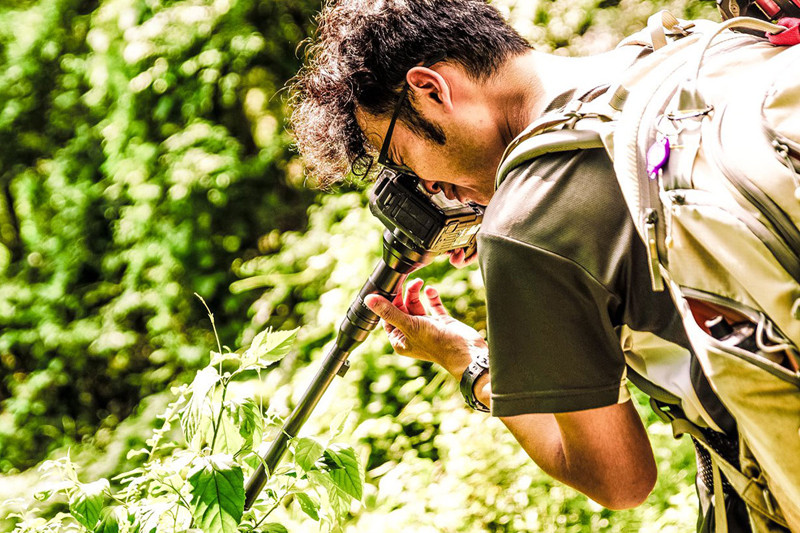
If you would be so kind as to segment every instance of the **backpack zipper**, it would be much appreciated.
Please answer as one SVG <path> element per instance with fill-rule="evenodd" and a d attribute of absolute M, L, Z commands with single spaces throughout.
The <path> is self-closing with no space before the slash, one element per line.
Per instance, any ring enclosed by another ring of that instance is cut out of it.
<path fill-rule="evenodd" d="M 796 186 L 800 192 L 800 174 L 797 173 L 800 168 L 800 145 L 792 140 L 778 133 L 766 124 L 766 119 L 762 116 L 762 132 L 775 150 L 777 158 L 791 171 Z"/>
<path fill-rule="evenodd" d="M 724 345 L 709 334 L 710 343 L 718 349 L 727 351 L 757 366 L 782 380 L 800 387 L 800 374 L 792 372 L 788 369 L 773 363 L 769 363 L 755 356 L 748 351 L 737 347 Z M 747 317 L 754 324 L 767 317 L 764 314 L 740 303 L 722 296 L 686 287 L 680 287 L 682 295 L 687 298 L 703 301 L 733 310 Z M 779 334 L 785 338 L 784 333 Z"/>
<path fill-rule="evenodd" d="M 745 225 L 755 237 L 759 239 L 772 254 L 778 262 L 795 281 L 800 283 L 800 259 L 788 246 L 785 241 L 778 236 L 761 221 L 743 208 L 732 209 L 728 206 L 723 206 L 709 200 L 710 193 L 695 189 L 667 191 L 674 205 L 686 204 L 690 205 L 714 207 L 730 213 Z M 696 196 L 700 196 L 703 201 L 696 201 Z"/>
<path fill-rule="evenodd" d="M 663 210 L 659 196 L 659 188 L 658 184 L 661 180 L 661 176 L 653 180 L 644 170 L 646 166 L 643 162 L 643 155 L 641 150 L 636 150 L 634 154 L 636 164 L 639 186 L 640 214 L 643 218 L 650 277 L 653 291 L 659 292 L 664 290 L 663 280 L 658 265 L 661 260 L 666 266 L 668 262 L 665 252 L 662 254 L 665 237 L 664 225 L 659 221 L 660 214 Z M 644 116 L 648 114 L 652 100 L 649 100 L 641 111 L 640 119 L 636 126 L 634 138 L 639 146 L 645 145 L 650 146 L 657 136 L 657 128 L 654 124 L 643 132 Z M 752 43 L 752 40 L 732 39 L 714 42 L 705 54 L 707 58 L 720 53 L 727 53 Z M 657 110 L 656 116 L 663 116 L 665 111 L 672 103 L 676 93 L 681 89 L 681 84 L 677 83 L 672 89 L 669 97 L 664 100 L 664 106 Z M 685 67 L 686 63 L 680 63 L 668 72 L 663 72 L 661 77 L 662 83 L 666 81 L 681 69 Z"/>
<path fill-rule="evenodd" d="M 800 262 L 800 233 L 790 217 L 766 194 L 742 172 L 729 166 L 722 155 L 721 126 L 726 108 L 722 108 L 715 118 L 717 123 L 711 141 L 711 157 L 726 178 L 746 200 L 752 204 L 769 223 L 777 237 L 782 240 L 787 249 L 787 254 L 791 254 L 793 263 Z M 785 262 L 788 258 L 782 260 L 776 256 L 779 261 L 796 280 L 800 281 L 800 275 L 793 273 L 786 267 Z"/>

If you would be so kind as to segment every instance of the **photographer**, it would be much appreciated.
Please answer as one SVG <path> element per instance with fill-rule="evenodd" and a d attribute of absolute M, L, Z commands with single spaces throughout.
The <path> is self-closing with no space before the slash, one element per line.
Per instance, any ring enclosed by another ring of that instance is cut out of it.
<path fill-rule="evenodd" d="M 492 7 L 479 0 L 341 0 L 322 10 L 317 38 L 309 50 L 309 61 L 294 83 L 293 130 L 306 165 L 324 185 L 349 172 L 370 172 L 382 165 L 416 174 L 430 193 L 441 192 L 450 199 L 488 206 L 479 236 L 479 259 L 487 294 L 489 344 L 474 330 L 450 317 L 432 287 L 425 290 L 433 311 L 429 316 L 420 301 L 423 283 L 414 280 L 394 303 L 373 295 L 365 302 L 383 319 L 393 347 L 398 353 L 439 363 L 463 384 L 467 403 L 499 416 L 531 458 L 546 472 L 612 510 L 637 506 L 647 498 L 655 482 L 656 468 L 650 443 L 627 390 L 628 378 L 671 403 L 693 422 L 709 430 L 735 459 L 735 424 L 713 393 L 698 367 L 668 292 L 651 292 L 645 251 L 630 219 L 607 156 L 601 148 L 546 155 L 514 171 L 496 187 L 495 172 L 507 145 L 534 119 L 595 87 L 611 83 L 646 50 L 632 45 L 590 58 L 568 58 L 535 52 Z M 749 531 L 746 512 L 733 494 L 726 493 L 729 531 Z M 703 511 L 698 528 L 713 528 L 708 479 L 697 479 Z M 459 253 L 450 258 L 457 267 L 473 259 Z"/>

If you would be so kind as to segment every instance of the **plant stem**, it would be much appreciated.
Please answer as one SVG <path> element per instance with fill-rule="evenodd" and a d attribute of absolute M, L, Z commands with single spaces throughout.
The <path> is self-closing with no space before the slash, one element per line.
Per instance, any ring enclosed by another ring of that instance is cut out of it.
<path fill-rule="evenodd" d="M 175 492 L 179 499 L 180 504 L 181 504 L 188 510 L 191 517 L 191 521 L 189 527 L 190 530 L 194 524 L 194 515 L 190 505 L 185 499 L 178 489 L 169 483 L 163 482 L 165 481 L 160 481 L 163 485 Z M 177 528 L 177 522 L 178 514 L 176 510 L 175 517 L 175 523 Z"/>
<path fill-rule="evenodd" d="M 222 396 L 220 404 L 220 408 L 216 423 L 214 426 L 214 433 L 212 438 L 211 447 L 211 453 L 213 456 L 214 448 L 221 422 L 222 417 L 224 412 L 224 403 L 226 396 L 227 392 L 227 388 L 228 382 L 224 380 L 222 381 L 223 391 Z"/>
<path fill-rule="evenodd" d="M 296 481 L 292 483 L 292 484 L 281 497 L 277 498 L 273 506 L 258 520 L 254 526 L 254 530 L 277 508 L 282 500 L 289 495 L 291 491 L 294 487 L 296 485 Z"/>

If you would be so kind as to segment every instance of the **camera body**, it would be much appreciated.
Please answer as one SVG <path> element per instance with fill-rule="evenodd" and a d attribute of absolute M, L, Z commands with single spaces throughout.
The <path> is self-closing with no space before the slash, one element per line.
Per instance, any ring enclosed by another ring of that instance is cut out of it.
<path fill-rule="evenodd" d="M 417 177 L 385 168 L 380 173 L 370 194 L 369 202 L 371 212 L 393 233 L 401 232 L 418 250 L 439 254 L 461 248 L 465 249 L 470 256 L 476 246 L 476 235 L 483 218 L 483 208 L 473 204 L 464 204 L 446 199 L 442 193 L 431 195 L 422 189 Z"/>

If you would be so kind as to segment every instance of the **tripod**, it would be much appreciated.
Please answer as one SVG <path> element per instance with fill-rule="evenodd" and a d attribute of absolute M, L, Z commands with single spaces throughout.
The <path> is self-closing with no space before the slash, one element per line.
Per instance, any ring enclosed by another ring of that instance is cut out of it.
<path fill-rule="evenodd" d="M 280 462 L 292 438 L 296 436 L 337 374 L 343 377 L 349 367 L 348 357 L 353 350 L 363 342 L 378 323 L 379 317 L 363 303 L 368 294 L 378 294 L 390 300 L 397 294 L 408 274 L 431 262 L 436 253 L 419 247 L 398 230 L 391 232 L 387 229 L 384 233 L 382 258 L 378 263 L 370 276 L 349 308 L 340 326 L 336 341 L 322 362 L 319 369 L 262 459 L 261 463 L 247 482 L 245 488 L 245 509 L 249 509 L 257 499 L 268 479 Z"/>

